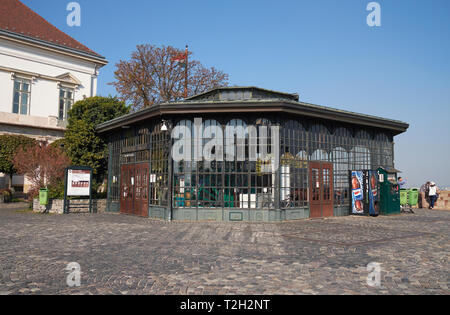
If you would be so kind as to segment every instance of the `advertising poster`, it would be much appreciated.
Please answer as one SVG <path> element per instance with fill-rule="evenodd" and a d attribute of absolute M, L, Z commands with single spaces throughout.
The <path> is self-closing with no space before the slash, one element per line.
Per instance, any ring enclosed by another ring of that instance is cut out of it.
<path fill-rule="evenodd" d="M 374 171 L 370 171 L 369 174 L 369 179 L 370 177 L 369 184 L 369 207 L 370 215 L 374 216 L 378 216 L 379 214 L 379 203 L 378 182 L 378 172 Z"/>
<path fill-rule="evenodd" d="M 364 209 L 363 202 L 364 198 L 363 189 L 363 172 L 361 171 L 353 171 L 352 174 L 352 181 L 351 179 L 352 187 L 352 208 L 353 214 L 364 214 Z"/>
<path fill-rule="evenodd" d="M 67 196 L 90 196 L 91 184 L 91 174 L 90 170 L 72 170 L 68 169 L 67 188 Z"/>

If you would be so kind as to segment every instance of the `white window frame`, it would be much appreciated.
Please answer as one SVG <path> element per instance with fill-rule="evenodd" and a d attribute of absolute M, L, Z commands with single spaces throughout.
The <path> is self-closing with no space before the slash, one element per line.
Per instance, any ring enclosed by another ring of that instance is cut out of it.
<path fill-rule="evenodd" d="M 70 110 L 74 103 L 75 93 L 75 88 L 73 87 L 65 86 L 61 85 L 59 86 L 58 105 L 58 119 L 61 120 L 66 121 L 68 118 L 68 111 Z M 67 96 L 67 92 L 71 92 L 73 97 L 69 98 Z M 64 96 L 62 97 L 60 92 L 64 92 Z M 62 118 L 61 115 L 61 107 L 62 106 L 63 106 L 62 111 Z M 61 101 L 63 101 L 63 105 L 61 103 Z"/>
<path fill-rule="evenodd" d="M 12 112 L 13 114 L 24 115 L 30 115 L 31 94 L 32 84 L 32 80 L 30 79 L 19 77 L 14 77 L 13 84 L 13 91 L 12 108 Z M 22 113 L 21 108 L 22 110 L 23 103 L 22 105 L 23 96 L 27 94 L 27 102 L 26 106 L 27 110 L 26 113 Z M 16 93 L 19 93 L 19 97 L 18 104 L 17 113 L 13 110 L 15 110 L 15 97 Z M 28 84 L 28 91 L 23 90 L 23 84 Z M 20 85 L 20 88 L 17 92 L 16 88 L 16 85 L 17 81 Z"/>

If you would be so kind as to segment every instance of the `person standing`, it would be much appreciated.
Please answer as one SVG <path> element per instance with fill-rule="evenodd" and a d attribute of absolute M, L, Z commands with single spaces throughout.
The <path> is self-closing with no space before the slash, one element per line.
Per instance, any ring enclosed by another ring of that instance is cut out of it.
<path fill-rule="evenodd" d="M 424 209 L 425 207 L 425 203 L 426 201 L 429 205 L 429 197 L 428 199 L 429 188 L 430 182 L 428 181 L 427 183 L 423 184 L 420 188 L 419 203 L 419 207 L 420 209 Z"/>
<path fill-rule="evenodd" d="M 429 209 L 433 209 L 435 206 L 436 202 L 438 199 L 438 195 L 439 191 L 435 183 L 433 182 L 430 183 L 429 192 L 430 205 Z"/>
<path fill-rule="evenodd" d="M 406 188 L 407 180 L 402 178 L 403 177 L 399 177 L 398 180 L 399 189 L 403 189 Z"/>

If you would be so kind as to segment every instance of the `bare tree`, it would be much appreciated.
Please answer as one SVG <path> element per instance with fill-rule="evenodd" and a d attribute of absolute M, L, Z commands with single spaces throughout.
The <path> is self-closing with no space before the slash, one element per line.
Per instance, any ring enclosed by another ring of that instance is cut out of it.
<path fill-rule="evenodd" d="M 131 59 L 127 61 L 121 60 L 116 65 L 115 77 L 116 81 L 111 83 L 116 89 L 119 94 L 121 99 L 132 104 L 133 109 L 137 110 L 163 102 L 176 101 L 184 98 L 185 81 L 186 73 L 186 63 L 180 63 L 180 57 L 186 53 L 170 46 L 157 47 L 150 45 L 138 45 L 136 51 L 132 53 Z M 205 68 L 198 60 L 190 60 L 187 64 L 187 75 L 188 81 L 187 92 L 187 96 L 192 96 L 214 88 L 228 85 L 228 75 L 214 68 Z M 186 57 L 193 55 L 189 52 Z"/>
<path fill-rule="evenodd" d="M 24 148 L 20 148 L 13 158 L 14 167 L 16 168 L 19 174 L 25 174 L 32 184 L 29 195 L 32 198 L 36 196 L 39 189 L 54 184 L 64 178 L 64 172 L 66 167 L 70 165 L 70 161 L 66 154 L 59 148 L 49 145 L 46 143 L 38 143 Z"/>

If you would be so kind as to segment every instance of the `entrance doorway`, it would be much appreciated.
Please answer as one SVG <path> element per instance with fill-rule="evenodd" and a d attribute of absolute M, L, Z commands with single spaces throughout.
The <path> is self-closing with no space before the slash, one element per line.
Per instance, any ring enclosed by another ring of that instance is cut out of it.
<path fill-rule="evenodd" d="M 120 212 L 124 214 L 128 214 L 145 217 L 148 217 L 149 197 L 149 165 L 145 163 L 140 164 L 135 164 L 123 165 L 121 169 L 121 187 L 120 208 Z"/>
<path fill-rule="evenodd" d="M 334 189 L 333 184 L 333 164 L 324 162 L 311 162 L 309 166 L 310 200 L 310 218 L 316 218 L 331 217 L 334 215 L 333 198 L 333 193 Z"/>

